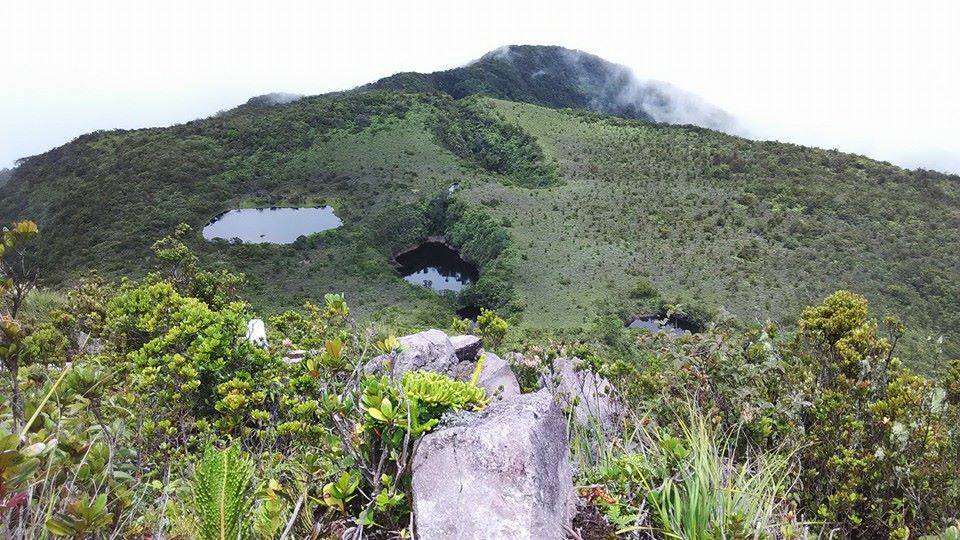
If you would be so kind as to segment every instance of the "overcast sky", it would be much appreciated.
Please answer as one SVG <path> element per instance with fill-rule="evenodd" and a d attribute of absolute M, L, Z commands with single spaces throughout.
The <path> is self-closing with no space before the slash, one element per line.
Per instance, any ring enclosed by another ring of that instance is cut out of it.
<path fill-rule="evenodd" d="M 856 152 L 909 167 L 919 166 L 960 173 L 960 2 L 911 0 L 900 2 L 829 0 L 729 2 L 713 0 L 586 2 L 491 0 L 468 2 L 335 1 L 77 0 L 0 0 L 3 44 L 0 67 L 0 167 L 9 166 L 16 158 L 37 154 L 92 130 L 168 125 L 208 115 L 239 104 L 254 95 L 277 91 L 311 94 L 348 88 L 400 71 L 430 71 L 458 66 L 504 44 L 554 44 L 581 49 L 633 68 L 638 77 L 663 80 L 697 94 L 737 116 L 755 138 L 782 140 Z"/>

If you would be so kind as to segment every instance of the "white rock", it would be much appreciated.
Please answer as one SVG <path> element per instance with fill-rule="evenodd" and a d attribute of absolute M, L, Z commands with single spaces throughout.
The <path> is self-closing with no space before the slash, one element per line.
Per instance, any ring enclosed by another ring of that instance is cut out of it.
<path fill-rule="evenodd" d="M 414 456 L 412 479 L 413 503 L 417 534 L 421 540 L 476 539 L 558 540 L 565 537 L 564 526 L 570 526 L 574 511 L 574 495 L 564 418 L 549 392 L 541 391 L 514 397 L 492 405 L 482 412 L 459 414 L 448 424 L 422 437 Z"/>
<path fill-rule="evenodd" d="M 251 319 L 247 325 L 246 339 L 252 343 L 264 348 L 268 346 L 264 322 L 260 319 Z"/>

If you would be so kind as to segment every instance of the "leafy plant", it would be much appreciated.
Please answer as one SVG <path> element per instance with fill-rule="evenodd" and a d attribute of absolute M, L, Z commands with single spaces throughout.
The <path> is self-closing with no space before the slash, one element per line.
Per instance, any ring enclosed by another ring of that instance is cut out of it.
<path fill-rule="evenodd" d="M 20 310 L 35 285 L 38 270 L 29 263 L 26 248 L 27 242 L 39 234 L 37 225 L 33 221 L 23 220 L 0 230 L 0 360 L 5 371 L 10 374 L 11 388 L 11 407 L 16 429 L 24 422 L 23 406 L 19 384 L 19 371 L 25 359 L 23 341 L 29 334 L 28 330 L 18 318 Z"/>
<path fill-rule="evenodd" d="M 34 480 L 34 475 L 40 465 L 40 458 L 53 450 L 57 445 L 57 439 L 46 442 L 39 442 L 20 448 L 20 439 L 18 435 L 9 433 L 0 428 L 0 510 L 12 508 L 19 505 L 7 500 L 12 493 L 17 498 L 16 492 L 25 489 L 30 482 Z"/>
<path fill-rule="evenodd" d="M 360 477 L 344 471 L 337 480 L 326 484 L 323 489 L 323 501 L 326 505 L 337 509 L 343 514 L 346 510 L 346 505 L 357 496 L 357 489 L 360 483 Z"/>
<path fill-rule="evenodd" d="M 481 308 L 480 314 L 477 319 L 477 333 L 483 338 L 485 342 L 490 348 L 497 348 L 506 334 L 509 327 L 508 323 L 497 315 L 494 311 L 483 308 Z"/>
<path fill-rule="evenodd" d="M 197 466 L 192 488 L 194 496 L 194 510 L 198 516 L 200 539 L 205 540 L 234 540 L 242 534 L 250 508 L 250 497 L 249 490 L 252 480 L 252 466 L 234 444 L 225 450 L 219 451 L 209 444 Z"/>
<path fill-rule="evenodd" d="M 641 500 L 633 499 L 634 508 L 650 507 L 651 525 L 634 525 L 621 528 L 623 532 L 649 528 L 668 538 L 681 538 L 690 540 L 720 538 L 766 538 L 790 523 L 785 517 L 789 506 L 785 498 L 792 483 L 792 473 L 788 456 L 772 453 L 739 457 L 733 450 L 737 445 L 730 435 L 716 432 L 701 414 L 688 406 L 688 417 L 679 419 L 679 437 L 662 428 L 644 430 L 647 441 L 638 455 L 625 454 L 605 470 L 607 478 L 621 482 L 620 487 Z M 614 521 L 620 520 L 624 506 L 608 501 L 607 508 L 615 509 Z"/>
<path fill-rule="evenodd" d="M 451 409 L 456 410 L 464 409 L 469 406 L 477 410 L 484 408 L 487 404 L 485 400 L 486 391 L 476 386 L 474 381 L 466 382 L 456 381 L 444 375 L 432 372 L 420 371 L 403 373 L 401 384 L 407 399 L 413 400 L 432 411 Z"/>
<path fill-rule="evenodd" d="M 471 323 L 470 319 L 462 318 L 457 317 L 453 319 L 450 326 L 450 330 L 452 334 L 465 334 L 469 331 L 471 327 Z"/>
<path fill-rule="evenodd" d="M 101 494 L 90 500 L 86 495 L 68 504 L 63 513 L 49 519 L 46 524 L 47 529 L 53 534 L 59 536 L 69 536 L 81 540 L 94 533 L 110 525 L 113 520 L 113 515 L 107 511 L 107 498 L 106 494 Z"/>

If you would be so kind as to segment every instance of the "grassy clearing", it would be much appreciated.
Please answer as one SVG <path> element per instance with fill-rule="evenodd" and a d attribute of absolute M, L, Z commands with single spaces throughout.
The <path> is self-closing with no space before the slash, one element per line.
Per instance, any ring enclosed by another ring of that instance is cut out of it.
<path fill-rule="evenodd" d="M 669 127 L 604 118 L 494 100 L 500 113 L 534 135 L 560 168 L 564 184 L 543 190 L 525 190 L 489 183 L 473 185 L 464 195 L 510 226 L 515 245 L 525 256 L 517 265 L 517 286 L 527 306 L 523 324 L 538 328 L 574 327 L 616 307 L 640 281 L 652 282 L 664 298 L 690 306 L 728 310 L 747 323 L 771 318 L 790 327 L 798 308 L 841 287 L 860 291 L 882 310 L 900 314 L 912 331 L 905 343 L 913 354 L 922 349 L 927 369 L 958 350 L 955 299 L 960 297 L 957 253 L 960 243 L 960 184 L 955 177 L 908 171 L 853 155 L 776 143 L 758 143 L 702 129 Z M 939 336 L 946 336 L 944 347 L 937 348 Z"/>

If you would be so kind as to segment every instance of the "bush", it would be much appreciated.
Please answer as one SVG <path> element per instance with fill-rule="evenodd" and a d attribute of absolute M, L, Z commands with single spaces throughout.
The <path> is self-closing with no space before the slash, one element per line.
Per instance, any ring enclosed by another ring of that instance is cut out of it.
<path fill-rule="evenodd" d="M 542 149 L 534 138 L 517 125 L 508 123 L 496 115 L 482 100 L 468 98 L 451 104 L 437 118 L 435 132 L 440 142 L 455 154 L 493 173 L 506 177 L 509 183 L 528 188 L 543 188 L 559 183 L 555 165 L 547 161 Z"/>
<path fill-rule="evenodd" d="M 493 311 L 481 307 L 480 314 L 477 319 L 477 334 L 482 337 L 487 346 L 492 349 L 498 347 L 506 334 L 509 327 L 508 323 Z"/>
<path fill-rule="evenodd" d="M 899 534 L 900 530 L 927 531 L 952 515 L 953 483 L 959 473 L 957 461 L 949 457 L 953 442 L 946 427 L 951 422 L 946 409 L 936 404 L 935 389 L 930 382 L 904 368 L 893 352 L 904 327 L 892 318 L 883 322 L 886 337 L 881 337 L 881 325 L 868 319 L 867 300 L 845 290 L 829 296 L 820 306 L 804 310 L 800 323 L 801 361 L 815 390 L 809 398 L 811 405 L 803 418 L 804 437 L 810 442 L 800 451 L 804 486 L 800 501 L 820 518 L 835 524 L 850 538 L 871 538 Z"/>

